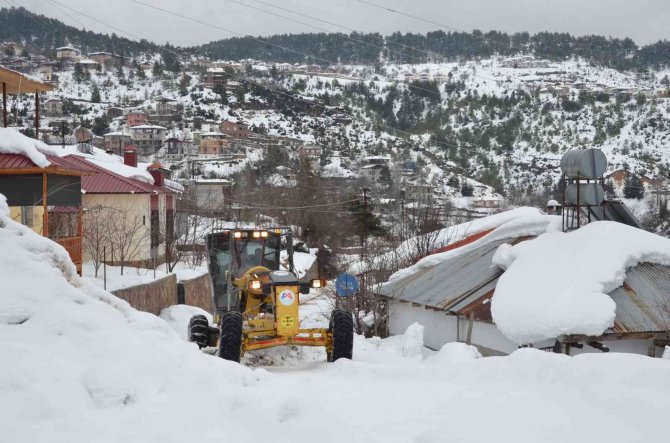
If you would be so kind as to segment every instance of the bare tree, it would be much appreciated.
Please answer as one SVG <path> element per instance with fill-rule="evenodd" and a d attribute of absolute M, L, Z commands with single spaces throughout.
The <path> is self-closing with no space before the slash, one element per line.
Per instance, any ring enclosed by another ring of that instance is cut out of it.
<path fill-rule="evenodd" d="M 86 210 L 84 214 L 83 247 L 92 260 L 95 271 L 95 277 L 97 277 L 99 269 L 102 264 L 106 259 L 104 255 L 107 248 L 111 253 L 110 234 L 110 225 L 109 227 L 110 218 L 114 213 L 113 209 L 102 205 L 96 205 Z"/>
<path fill-rule="evenodd" d="M 121 267 L 121 275 L 123 275 L 125 265 L 130 261 L 139 259 L 143 250 L 148 246 L 150 238 L 149 233 L 142 216 L 136 213 L 129 207 L 123 208 L 114 208 L 109 218 L 109 239 L 113 252 L 118 259 Z"/>

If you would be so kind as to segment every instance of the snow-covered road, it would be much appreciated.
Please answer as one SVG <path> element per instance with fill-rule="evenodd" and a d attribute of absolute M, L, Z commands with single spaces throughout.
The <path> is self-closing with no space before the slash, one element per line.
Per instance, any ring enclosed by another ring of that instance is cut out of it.
<path fill-rule="evenodd" d="M 255 364 L 274 363 L 267 367 L 246 367 L 202 353 L 160 318 L 138 311 L 77 275 L 65 249 L 10 220 L 4 198 L 0 198 L 0 439 L 0 443 L 137 443 L 230 442 L 350 443 L 505 442 L 668 442 L 667 413 L 670 409 L 670 361 L 624 354 L 588 354 L 570 357 L 525 348 L 507 357 L 479 358 L 475 350 L 457 342 L 436 353 L 422 347 L 422 326 L 412 325 L 404 335 L 383 340 L 356 338 L 353 360 L 326 364 L 322 349 L 275 348 L 265 362 L 259 358 Z M 311 322 L 322 322 L 323 300 L 314 299 L 303 307 Z M 173 326 L 188 316 L 173 315 Z"/>

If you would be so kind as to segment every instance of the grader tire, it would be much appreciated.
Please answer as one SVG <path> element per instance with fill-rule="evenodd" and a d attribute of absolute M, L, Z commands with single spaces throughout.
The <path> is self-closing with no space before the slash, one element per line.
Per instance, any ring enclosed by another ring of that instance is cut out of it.
<path fill-rule="evenodd" d="M 188 340 L 197 344 L 200 349 L 205 348 L 208 344 L 208 332 L 209 324 L 207 318 L 203 315 L 195 315 L 190 319 L 188 327 Z"/>
<path fill-rule="evenodd" d="M 242 314 L 238 312 L 224 312 L 221 317 L 219 347 L 219 357 L 230 361 L 239 362 L 241 354 L 242 326 L 243 323 Z"/>
<path fill-rule="evenodd" d="M 342 310 L 334 310 L 331 315 L 330 328 L 333 339 L 333 347 L 332 352 L 327 354 L 327 362 L 333 362 L 341 358 L 352 359 L 353 349 L 353 333 L 354 329 L 352 313 Z"/>

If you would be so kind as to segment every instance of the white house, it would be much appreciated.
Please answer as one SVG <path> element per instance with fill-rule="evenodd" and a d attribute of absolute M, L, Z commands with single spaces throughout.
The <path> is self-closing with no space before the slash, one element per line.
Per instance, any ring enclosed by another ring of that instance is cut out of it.
<path fill-rule="evenodd" d="M 483 355 L 506 355 L 523 345 L 572 355 L 587 352 L 626 352 L 659 357 L 670 340 L 670 266 L 648 262 L 642 262 L 628 268 L 622 284 L 607 292 L 616 306 L 616 315 L 613 322 L 599 334 L 578 323 L 571 331 L 557 332 L 554 336 L 521 343 L 510 338 L 495 322 L 501 319 L 492 315 L 491 304 L 496 296 L 500 278 L 506 271 L 494 264 L 494 256 L 499 249 L 534 241 L 537 234 L 560 227 L 560 216 L 522 213 L 520 217 L 513 217 L 518 209 L 450 228 L 455 234 L 442 254 L 428 256 L 383 285 L 375 292 L 389 298 L 389 315 L 388 330 L 391 335 L 401 334 L 412 324 L 419 321 L 425 328 L 425 345 L 438 350 L 447 342 L 467 342 L 477 347 Z M 553 277 L 538 286 L 536 275 L 530 272 L 524 275 L 528 283 L 524 288 L 536 288 L 539 297 L 564 281 L 568 281 L 567 292 L 580 294 L 591 289 L 580 287 L 578 271 L 563 276 L 560 267 L 547 270 Z M 651 243 L 668 243 L 665 247 L 670 253 L 670 241 L 635 228 L 612 222 L 597 222 L 586 226 L 591 239 L 592 233 L 619 227 L 629 231 L 606 241 L 620 244 L 630 234 L 648 236 Z M 578 268 L 586 269 L 611 257 L 610 247 L 583 246 L 582 257 L 587 250 L 595 260 Z M 522 301 L 512 308 L 521 323 L 538 315 Z M 581 312 L 580 301 L 571 300 L 570 312 Z M 549 304 L 543 311 L 550 319 L 558 315 Z M 541 321 L 526 331 L 532 335 L 535 328 L 543 328 Z M 539 262 L 546 253 L 542 251 L 536 255 Z M 570 233 L 556 238 L 560 240 L 576 233 Z"/>

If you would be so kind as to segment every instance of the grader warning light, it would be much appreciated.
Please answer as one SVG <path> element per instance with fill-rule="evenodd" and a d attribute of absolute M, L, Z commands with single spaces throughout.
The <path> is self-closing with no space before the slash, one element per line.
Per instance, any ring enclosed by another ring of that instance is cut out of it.
<path fill-rule="evenodd" d="M 209 326 L 206 316 L 196 314 L 189 323 L 189 340 L 198 344 L 200 348 L 216 345 L 219 357 L 239 362 L 244 352 L 284 345 L 315 346 L 325 347 L 328 362 L 341 358 L 351 359 L 353 347 L 353 319 L 350 312 L 335 309 L 332 313 L 328 328 L 301 329 L 299 312 L 300 294 L 309 293 L 310 288 L 324 287 L 327 282 L 321 278 L 306 282 L 299 280 L 293 267 L 293 238 L 290 228 L 273 228 L 269 229 L 239 229 L 213 232 L 206 237 L 207 258 L 214 289 L 214 300 L 216 327 Z M 282 271 L 279 258 L 283 249 L 288 257 L 288 269 Z"/>
<path fill-rule="evenodd" d="M 314 288 L 322 288 L 326 286 L 326 280 L 324 279 L 315 279 L 311 280 L 311 287 Z"/>

